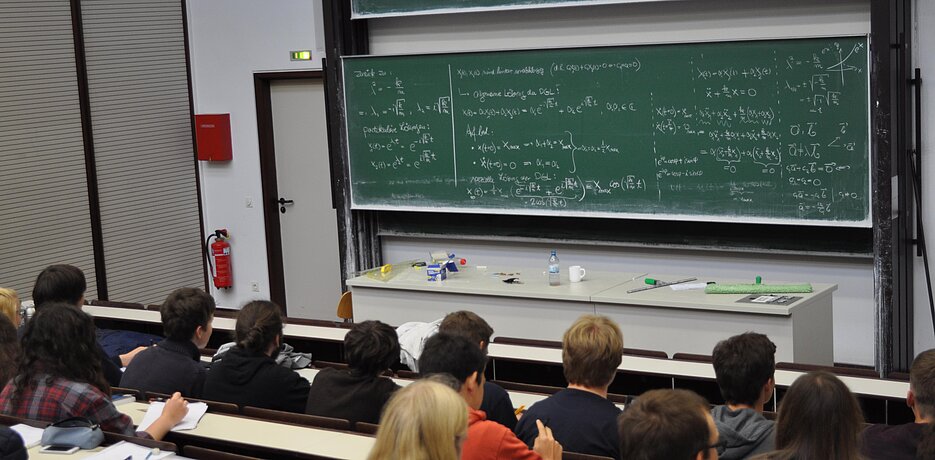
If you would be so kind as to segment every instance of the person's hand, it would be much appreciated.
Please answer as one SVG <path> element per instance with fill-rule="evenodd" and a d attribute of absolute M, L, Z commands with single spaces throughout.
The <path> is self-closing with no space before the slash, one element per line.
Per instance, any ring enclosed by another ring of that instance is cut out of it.
<path fill-rule="evenodd" d="M 539 454 L 544 460 L 561 460 L 563 450 L 561 444 L 553 438 L 551 429 L 544 425 L 541 421 L 537 419 L 536 422 L 539 434 L 535 440 L 533 450 Z"/>
<path fill-rule="evenodd" d="M 125 354 L 119 355 L 121 361 L 122 367 L 127 367 L 135 356 L 141 351 L 146 349 L 148 347 L 140 346 Z"/>
<path fill-rule="evenodd" d="M 188 402 L 183 398 L 179 392 L 175 392 L 170 399 L 166 400 L 163 410 L 162 416 L 167 418 L 168 421 L 171 422 L 171 426 L 173 426 L 182 420 L 188 412 Z"/>

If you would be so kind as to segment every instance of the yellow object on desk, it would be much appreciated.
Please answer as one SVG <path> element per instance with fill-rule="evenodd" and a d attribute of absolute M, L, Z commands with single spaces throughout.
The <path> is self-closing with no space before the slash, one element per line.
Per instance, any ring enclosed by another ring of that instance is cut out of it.
<path fill-rule="evenodd" d="M 419 261 L 418 259 L 414 259 L 392 264 L 386 264 L 369 269 L 358 272 L 355 274 L 366 276 L 369 278 L 380 281 L 388 281 L 400 273 L 402 268 L 410 267 Z"/>

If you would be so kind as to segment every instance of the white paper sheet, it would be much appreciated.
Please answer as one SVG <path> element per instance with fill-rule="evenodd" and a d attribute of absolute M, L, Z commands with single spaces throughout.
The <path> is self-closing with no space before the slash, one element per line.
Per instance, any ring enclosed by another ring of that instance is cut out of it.
<path fill-rule="evenodd" d="M 140 460 L 158 460 L 166 458 L 174 454 L 171 452 L 166 452 L 123 441 L 121 441 L 91 456 L 85 457 L 88 460 L 104 460 L 125 459 Z"/>
<path fill-rule="evenodd" d="M 40 443 L 42 434 L 44 430 L 43 429 L 30 426 L 23 424 L 17 424 L 10 427 L 13 431 L 18 433 L 23 440 L 24 444 L 27 449 L 37 445 Z"/>
<path fill-rule="evenodd" d="M 181 431 L 194 429 L 209 407 L 203 402 L 188 403 L 188 413 L 183 419 L 170 430 L 172 431 Z M 163 402 L 151 402 L 148 410 L 137 429 L 139 431 L 144 431 L 157 420 L 162 413 L 165 403 Z"/>
<path fill-rule="evenodd" d="M 696 290 L 703 290 L 707 286 L 707 282 L 700 282 L 698 283 L 684 283 L 672 285 L 670 286 L 673 291 Z"/>

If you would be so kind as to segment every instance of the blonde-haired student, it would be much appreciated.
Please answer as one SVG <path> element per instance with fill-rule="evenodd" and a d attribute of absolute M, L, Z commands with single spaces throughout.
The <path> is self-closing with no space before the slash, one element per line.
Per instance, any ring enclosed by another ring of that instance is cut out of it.
<path fill-rule="evenodd" d="M 460 459 L 461 445 L 467 434 L 467 405 L 460 395 L 446 385 L 430 380 L 420 380 L 409 385 L 395 393 L 386 406 L 376 437 L 376 441 L 367 460 L 403 459 L 410 460 L 456 460 Z"/>

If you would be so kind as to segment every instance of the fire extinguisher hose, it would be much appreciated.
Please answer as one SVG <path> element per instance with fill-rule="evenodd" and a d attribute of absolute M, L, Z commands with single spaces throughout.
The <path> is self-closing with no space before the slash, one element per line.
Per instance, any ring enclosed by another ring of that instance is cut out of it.
<path fill-rule="evenodd" d="M 204 248 L 205 248 L 205 254 L 206 254 L 210 272 L 213 279 L 216 276 L 212 261 L 212 257 L 210 251 L 210 242 L 211 238 L 216 238 L 218 234 L 214 233 L 207 237 Z"/>

